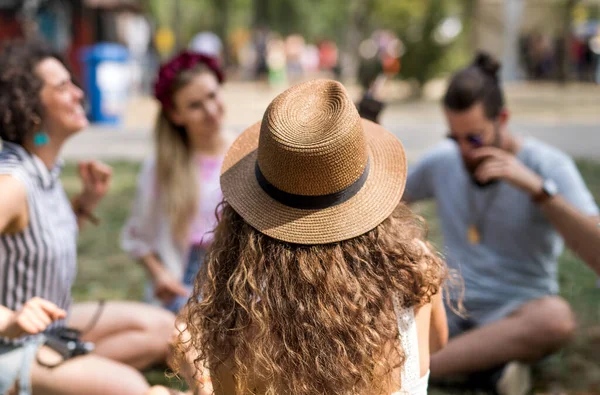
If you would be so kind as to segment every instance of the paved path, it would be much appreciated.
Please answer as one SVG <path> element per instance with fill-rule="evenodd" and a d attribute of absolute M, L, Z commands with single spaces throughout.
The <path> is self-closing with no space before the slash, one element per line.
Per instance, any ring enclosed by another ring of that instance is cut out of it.
<path fill-rule="evenodd" d="M 521 84 L 507 87 L 508 102 L 513 114 L 510 128 L 518 134 L 534 136 L 562 149 L 573 156 L 600 160 L 600 87 L 575 85 L 562 89 L 554 85 L 537 85 Z M 149 98 L 138 98 L 130 101 L 122 127 L 118 128 L 94 126 L 74 137 L 67 145 L 64 152 L 66 158 L 71 159 L 87 158 L 141 160 L 152 153 L 152 126 L 156 112 L 156 104 Z M 442 139 L 447 131 L 437 98 L 444 87 L 433 84 L 428 89 L 428 99 L 418 102 L 401 102 L 402 85 L 392 85 L 387 92 L 391 102 L 382 117 L 382 124 L 400 138 L 404 144 L 410 161 L 415 160 L 427 149 Z M 281 89 L 271 89 L 255 83 L 233 83 L 225 87 L 224 94 L 228 109 L 227 119 L 229 128 L 237 132 L 261 118 L 265 108 Z M 356 97 L 359 91 L 350 87 L 351 94 Z"/>
<path fill-rule="evenodd" d="M 68 159 L 82 159 L 86 158 L 140 160 L 152 154 L 152 136 L 149 129 L 121 131 L 111 129 L 91 128 L 92 129 L 75 137 L 67 145 L 64 151 L 64 156 Z M 560 148 L 574 157 L 600 160 L 600 125 L 564 123 L 553 125 L 516 121 L 512 123 L 512 128 L 520 134 L 533 136 Z M 444 138 L 446 131 L 445 124 L 441 122 L 403 122 L 399 123 L 383 122 L 386 127 L 401 139 L 405 147 L 409 160 L 415 160 L 426 150 Z M 242 130 L 242 126 L 232 127 L 238 132 Z"/>

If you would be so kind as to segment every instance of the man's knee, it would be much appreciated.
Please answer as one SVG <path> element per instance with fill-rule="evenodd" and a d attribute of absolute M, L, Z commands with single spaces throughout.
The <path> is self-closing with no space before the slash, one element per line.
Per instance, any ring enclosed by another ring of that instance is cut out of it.
<path fill-rule="evenodd" d="M 526 308 L 522 310 L 521 315 L 530 330 L 529 334 L 534 342 L 542 342 L 551 349 L 559 348 L 572 339 L 576 328 L 576 323 L 573 312 L 567 302 L 563 299 L 559 297 L 548 297 L 533 302 Z"/>
<path fill-rule="evenodd" d="M 548 317 L 548 328 L 549 336 L 560 345 L 565 344 L 573 338 L 576 328 L 576 321 L 573 313 L 568 303 L 563 299 L 558 297 L 554 297 L 546 302 L 546 313 Z"/>

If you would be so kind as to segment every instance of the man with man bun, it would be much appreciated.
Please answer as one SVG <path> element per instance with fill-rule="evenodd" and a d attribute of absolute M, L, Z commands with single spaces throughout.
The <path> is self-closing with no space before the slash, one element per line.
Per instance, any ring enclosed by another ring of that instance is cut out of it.
<path fill-rule="evenodd" d="M 467 312 L 463 318 L 449 311 L 450 342 L 447 347 L 431 357 L 431 377 L 464 376 L 485 378 L 486 383 L 500 394 L 525 394 L 529 386 L 529 363 L 537 361 L 562 347 L 573 335 L 575 324 L 573 314 L 567 302 L 558 295 L 557 262 L 565 244 L 600 274 L 600 246 L 599 211 L 572 158 L 558 149 L 533 138 L 516 136 L 509 128 L 510 113 L 505 104 L 503 91 L 498 77 L 499 63 L 486 53 L 477 54 L 473 63 L 453 76 L 443 100 L 443 108 L 449 128 L 448 139 L 434 148 L 409 169 L 405 198 L 409 202 L 435 198 L 445 245 L 444 253 L 450 267 L 456 269 L 463 278 L 465 286 L 464 305 Z"/>

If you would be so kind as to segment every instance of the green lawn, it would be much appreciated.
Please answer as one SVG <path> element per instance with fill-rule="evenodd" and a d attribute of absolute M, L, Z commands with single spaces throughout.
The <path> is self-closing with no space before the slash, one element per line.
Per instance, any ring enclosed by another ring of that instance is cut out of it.
<path fill-rule="evenodd" d="M 102 221 L 98 227 L 88 226 L 81 234 L 79 242 L 79 271 L 73 294 L 76 301 L 104 299 L 120 299 L 141 300 L 145 275 L 141 267 L 122 252 L 119 246 L 119 233 L 128 214 L 135 191 L 135 183 L 139 164 L 126 162 L 113 162 L 114 174 L 111 192 L 102 203 L 97 212 Z M 546 387 L 552 383 L 556 383 L 562 387 L 571 390 L 585 389 L 600 392 L 600 289 L 596 288 L 596 275 L 571 253 L 567 251 L 560 259 L 560 282 L 563 296 L 570 302 L 577 315 L 580 324 L 576 340 L 551 362 L 544 370 L 539 380 L 539 387 Z M 598 202 L 600 202 L 600 163 L 588 161 L 578 161 L 578 165 L 588 185 Z M 417 207 L 428 220 L 432 239 L 439 243 L 440 237 L 435 218 L 435 205 L 425 204 Z M 62 177 L 65 187 L 70 194 L 77 192 L 80 187 L 73 164 L 67 164 Z M 152 382 L 164 382 L 161 372 L 154 372 L 149 375 Z M 443 392 L 431 391 L 432 395 Z"/>

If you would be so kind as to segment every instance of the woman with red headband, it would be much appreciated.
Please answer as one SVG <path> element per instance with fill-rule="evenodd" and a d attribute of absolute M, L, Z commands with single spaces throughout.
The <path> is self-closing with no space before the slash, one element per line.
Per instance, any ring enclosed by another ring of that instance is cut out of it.
<path fill-rule="evenodd" d="M 153 281 L 147 291 L 147 300 L 159 302 L 171 311 L 177 312 L 186 302 L 196 274 L 212 239 L 211 231 L 216 223 L 215 209 L 222 198 L 219 182 L 220 170 L 224 155 L 229 145 L 228 140 L 222 129 L 224 112 L 220 89 L 224 78 L 218 62 L 215 58 L 191 52 L 182 52 L 161 67 L 155 86 L 155 96 L 161 105 L 155 127 L 155 156 L 145 162 L 139 177 L 137 197 L 134 203 L 131 215 L 122 233 L 122 247 L 133 257 L 143 263 Z"/>

